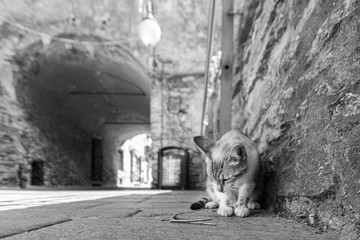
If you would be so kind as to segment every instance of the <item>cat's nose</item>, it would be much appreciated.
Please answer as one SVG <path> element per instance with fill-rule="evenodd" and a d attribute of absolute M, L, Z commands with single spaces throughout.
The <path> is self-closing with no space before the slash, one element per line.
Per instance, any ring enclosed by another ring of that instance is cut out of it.
<path fill-rule="evenodd" d="M 216 190 L 219 192 L 222 192 L 223 194 L 224 190 L 223 184 L 217 184 Z"/>

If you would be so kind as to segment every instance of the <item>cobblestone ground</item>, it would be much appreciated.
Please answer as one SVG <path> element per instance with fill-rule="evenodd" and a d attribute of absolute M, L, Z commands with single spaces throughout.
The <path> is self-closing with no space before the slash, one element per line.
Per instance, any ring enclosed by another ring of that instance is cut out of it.
<path fill-rule="evenodd" d="M 204 209 L 192 212 L 189 207 L 191 203 L 203 195 L 202 192 L 196 191 L 69 191 L 20 191 L 0 191 L 0 201 L 3 211 L 0 211 L 0 238 L 10 240 L 21 239 L 25 240 L 40 239 L 156 239 L 282 239 L 338 239 L 338 235 L 332 231 L 323 232 L 292 220 L 278 217 L 274 214 L 263 210 L 255 211 L 249 218 L 230 217 L 226 218 L 218 216 L 215 210 Z M 215 225 L 201 225 L 172 223 L 168 220 L 175 214 L 179 214 L 180 219 L 199 218 L 212 218 L 207 222 Z M 5 210 L 6 204 L 10 207 L 18 209 Z"/>

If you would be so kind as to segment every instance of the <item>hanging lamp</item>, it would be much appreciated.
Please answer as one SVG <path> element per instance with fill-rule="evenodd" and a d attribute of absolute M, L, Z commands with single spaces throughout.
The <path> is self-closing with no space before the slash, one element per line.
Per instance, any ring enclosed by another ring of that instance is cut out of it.
<path fill-rule="evenodd" d="M 145 0 L 143 7 L 144 11 L 144 16 L 141 21 L 139 25 L 139 35 L 141 40 L 145 46 L 150 47 L 155 47 L 159 42 L 161 38 L 161 29 L 159 24 L 154 15 L 153 7 L 153 3 L 152 0 Z"/>

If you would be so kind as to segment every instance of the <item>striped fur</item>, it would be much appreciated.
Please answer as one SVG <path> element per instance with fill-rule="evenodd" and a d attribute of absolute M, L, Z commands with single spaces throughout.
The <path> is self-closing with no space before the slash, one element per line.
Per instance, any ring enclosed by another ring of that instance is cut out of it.
<path fill-rule="evenodd" d="M 193 210 L 197 210 L 203 208 L 204 208 L 206 203 L 209 202 L 209 198 L 204 197 L 202 198 L 198 201 L 193 203 L 190 208 Z"/>

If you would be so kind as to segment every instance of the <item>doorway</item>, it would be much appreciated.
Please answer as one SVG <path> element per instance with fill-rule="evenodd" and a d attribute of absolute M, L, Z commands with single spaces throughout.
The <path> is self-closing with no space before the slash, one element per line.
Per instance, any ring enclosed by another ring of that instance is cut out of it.
<path fill-rule="evenodd" d="M 99 139 L 92 138 L 92 152 L 91 171 L 91 177 L 92 185 L 95 186 L 101 186 L 103 181 L 102 170 L 103 172 L 103 141 Z"/>
<path fill-rule="evenodd" d="M 159 163 L 158 179 L 159 189 L 179 189 L 183 190 L 189 188 L 189 183 L 188 179 L 189 171 L 189 155 L 187 150 L 179 147 L 165 147 L 158 152 L 159 159 L 158 163 Z"/>
<path fill-rule="evenodd" d="M 36 160 L 32 162 L 31 167 L 31 185 L 36 186 L 43 186 L 44 184 L 44 161 L 40 160 Z"/>

